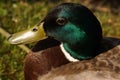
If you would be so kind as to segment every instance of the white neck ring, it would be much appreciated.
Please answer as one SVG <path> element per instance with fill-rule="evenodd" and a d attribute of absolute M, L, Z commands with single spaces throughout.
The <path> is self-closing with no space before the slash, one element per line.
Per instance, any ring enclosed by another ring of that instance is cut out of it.
<path fill-rule="evenodd" d="M 60 45 L 61 50 L 64 54 L 67 59 L 71 62 L 78 62 L 79 60 L 72 57 L 64 48 L 63 44 Z"/>

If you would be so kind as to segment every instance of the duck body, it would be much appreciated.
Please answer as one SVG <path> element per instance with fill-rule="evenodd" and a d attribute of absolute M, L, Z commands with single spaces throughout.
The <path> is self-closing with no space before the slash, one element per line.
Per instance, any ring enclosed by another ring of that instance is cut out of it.
<path fill-rule="evenodd" d="M 102 50 L 101 49 L 102 53 L 101 54 L 92 59 L 88 60 L 83 60 L 78 62 L 70 63 L 67 64 L 57 68 L 51 71 L 47 74 L 41 77 L 41 75 L 38 80 L 120 80 L 120 57 L 119 59 L 120 53 L 120 39 L 110 38 L 106 38 L 102 40 L 104 41 L 101 43 L 107 45 L 105 46 L 101 46 Z M 105 53 L 104 51 L 105 49 Z"/>
<path fill-rule="evenodd" d="M 102 53 L 91 59 L 85 60 L 81 60 L 76 62 L 72 62 L 65 58 L 64 54 L 61 49 L 60 46 L 60 44 L 57 44 L 56 46 L 48 48 L 44 50 L 42 50 L 42 53 L 38 51 L 35 51 L 35 50 L 26 57 L 24 66 L 25 76 L 26 79 L 24 80 L 79 80 L 77 79 L 86 80 L 90 80 L 88 79 L 97 80 L 119 80 L 120 78 L 120 57 L 119 59 L 120 53 L 120 39 L 112 38 L 104 38 L 101 43 L 101 49 L 98 51 Z M 39 45 L 37 44 L 33 49 L 37 47 Z M 36 72 L 36 74 L 33 73 Z M 40 43 L 42 43 L 41 41 Z M 31 67 L 30 65 L 31 63 Z M 44 55 L 46 56 L 43 56 Z"/>
<path fill-rule="evenodd" d="M 97 19 L 89 9 L 79 4 L 71 3 L 64 3 L 59 5 L 52 9 L 42 21 L 34 27 L 32 28 L 27 31 L 20 32 L 12 35 L 9 39 L 10 43 L 15 44 L 20 44 L 37 41 L 40 41 L 34 46 L 31 53 L 26 57 L 24 67 L 25 76 L 25 80 L 78 80 L 78 78 L 81 78 L 81 80 L 89 80 L 89 78 L 93 80 L 96 80 L 96 78 L 100 77 L 99 79 L 103 80 L 108 79 L 119 80 L 120 78 L 120 58 L 119 60 L 120 52 L 120 39 L 110 38 L 103 38 L 102 35 L 102 31 L 101 26 L 98 20 Z M 106 76 L 100 74 L 107 73 L 107 76 Z M 85 78 L 85 74 L 87 76 L 91 76 Z M 113 74 L 116 74 L 114 77 Z"/>

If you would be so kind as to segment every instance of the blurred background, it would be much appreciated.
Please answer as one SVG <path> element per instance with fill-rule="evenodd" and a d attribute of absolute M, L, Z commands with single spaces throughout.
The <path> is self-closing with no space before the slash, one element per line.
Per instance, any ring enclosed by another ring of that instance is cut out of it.
<path fill-rule="evenodd" d="M 103 35 L 105 36 L 112 37 L 120 38 L 120 0 L 0 0 L 0 29 L 4 30 L 10 33 L 11 34 L 31 27 L 28 26 L 32 26 L 38 23 L 47 13 L 50 9 L 59 4 L 65 2 L 71 2 L 80 3 L 91 9 L 101 23 L 103 31 Z M 11 45 L 7 40 L 7 34 L 10 35 L 7 33 L 5 33 L 0 30 L 0 80 L 24 80 L 23 71 L 23 65 L 25 57 L 27 54 L 27 52 L 21 48 L 16 45 Z M 30 48 L 35 44 L 32 44 L 28 45 L 24 45 L 26 46 L 29 48 Z"/>

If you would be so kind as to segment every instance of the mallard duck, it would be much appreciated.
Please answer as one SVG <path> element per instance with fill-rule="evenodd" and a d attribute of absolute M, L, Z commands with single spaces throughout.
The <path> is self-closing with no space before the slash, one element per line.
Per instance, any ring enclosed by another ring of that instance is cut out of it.
<path fill-rule="evenodd" d="M 51 10 L 41 22 L 32 28 L 26 31 L 19 32 L 14 34 L 9 37 L 9 42 L 12 44 L 24 44 L 32 42 L 39 41 L 33 48 L 31 52 L 27 56 L 25 59 L 24 70 L 25 76 L 25 80 L 120 80 L 120 39 L 105 37 L 102 36 L 102 31 L 100 23 L 98 20 L 90 10 L 84 6 L 80 4 L 72 3 L 62 3 Z"/>

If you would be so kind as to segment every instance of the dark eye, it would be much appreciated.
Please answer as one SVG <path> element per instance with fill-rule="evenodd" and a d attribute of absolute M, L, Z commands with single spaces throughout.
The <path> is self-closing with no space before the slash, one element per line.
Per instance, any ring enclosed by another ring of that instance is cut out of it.
<path fill-rule="evenodd" d="M 31 30 L 34 32 L 35 32 L 39 29 L 36 27 Z"/>
<path fill-rule="evenodd" d="M 65 25 L 67 22 L 68 21 L 64 18 L 59 18 L 56 20 L 57 24 L 61 25 Z"/>

